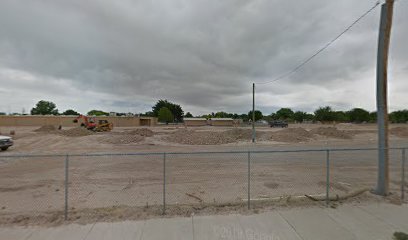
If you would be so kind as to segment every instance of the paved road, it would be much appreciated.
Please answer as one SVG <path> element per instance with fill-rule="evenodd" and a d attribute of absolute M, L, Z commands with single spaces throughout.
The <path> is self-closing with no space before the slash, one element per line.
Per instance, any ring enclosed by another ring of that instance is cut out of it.
<path fill-rule="evenodd" d="M 16 227 L 0 228 L 0 240 L 60 240 L 69 239 L 92 240 L 111 240 L 124 239 L 128 240 L 153 239 L 165 239 L 172 240 L 191 239 L 198 240 L 202 239 L 267 240 L 314 240 L 321 239 L 344 240 L 351 239 L 384 240 L 392 239 L 392 234 L 396 231 L 408 232 L 408 205 L 399 206 L 383 203 L 361 206 L 344 205 L 336 209 L 315 208 L 280 210 L 259 214 L 245 216 L 239 215 L 217 216 L 194 216 L 186 218 L 155 219 L 143 221 L 130 221 L 111 223 L 97 223 L 85 225 L 73 224 L 50 228 L 34 227 Z"/>

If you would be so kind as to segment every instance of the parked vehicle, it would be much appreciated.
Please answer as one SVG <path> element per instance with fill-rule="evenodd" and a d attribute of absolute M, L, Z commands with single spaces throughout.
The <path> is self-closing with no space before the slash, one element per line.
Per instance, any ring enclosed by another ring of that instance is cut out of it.
<path fill-rule="evenodd" d="M 273 121 L 272 121 L 268 124 L 270 124 L 270 127 L 277 127 L 286 128 L 288 127 L 288 123 L 284 121 L 280 120 L 275 120 Z"/>
<path fill-rule="evenodd" d="M 4 151 L 6 150 L 13 145 L 13 141 L 11 137 L 5 136 L 0 136 L 0 149 Z"/>

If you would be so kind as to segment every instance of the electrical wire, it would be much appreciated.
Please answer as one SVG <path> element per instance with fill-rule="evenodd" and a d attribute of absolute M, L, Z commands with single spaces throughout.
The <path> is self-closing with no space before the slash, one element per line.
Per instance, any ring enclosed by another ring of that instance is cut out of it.
<path fill-rule="evenodd" d="M 376 7 L 380 5 L 380 1 L 377 1 L 374 6 L 369 9 L 365 12 L 350 25 L 344 30 L 334 38 L 316 52 L 308 58 L 294 68 L 290 71 L 283 74 L 272 80 L 271 80 L 263 82 L 254 83 L 257 84 L 267 84 L 272 83 L 287 77 L 295 73 L 301 68 L 308 63 L 314 58 L 320 54 L 341 37 L 347 32 L 355 25 L 361 20 L 374 10 Z"/>

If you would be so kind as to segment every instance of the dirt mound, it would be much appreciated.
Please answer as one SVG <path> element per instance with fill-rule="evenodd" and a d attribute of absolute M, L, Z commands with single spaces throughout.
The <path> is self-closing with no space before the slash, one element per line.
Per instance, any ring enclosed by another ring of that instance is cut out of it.
<path fill-rule="evenodd" d="M 398 137 L 404 138 L 408 137 L 408 128 L 406 127 L 397 127 L 390 129 L 390 133 L 393 135 L 397 136 Z"/>
<path fill-rule="evenodd" d="M 109 135 L 105 136 L 99 140 L 100 143 L 117 144 L 126 144 L 137 143 L 142 141 L 146 138 L 145 137 L 140 135 L 134 134 L 135 135 L 129 134 L 112 134 L 114 135 Z"/>
<path fill-rule="evenodd" d="M 215 145 L 232 143 L 241 141 L 245 140 L 250 140 L 252 137 L 252 129 L 233 129 L 221 132 L 203 131 L 198 131 L 186 129 L 180 129 L 166 137 L 165 140 L 182 144 L 195 145 Z M 257 136 L 258 137 L 264 134 L 262 133 L 256 132 Z"/>
<path fill-rule="evenodd" d="M 228 137 L 238 140 L 250 140 L 252 137 L 252 130 L 250 129 L 241 129 L 235 128 L 237 129 L 228 130 L 222 133 L 224 134 Z M 258 132 L 257 133 L 258 135 Z"/>
<path fill-rule="evenodd" d="M 94 134 L 95 133 L 82 127 L 77 127 L 79 128 L 74 128 L 67 130 L 62 130 L 61 133 L 63 136 L 74 137 L 79 137 L 86 136 Z"/>
<path fill-rule="evenodd" d="M 236 138 L 229 136 L 223 132 L 216 132 L 202 131 L 198 132 L 198 131 L 184 129 L 180 129 L 166 137 L 166 140 L 170 142 L 174 142 L 182 144 L 195 145 L 212 145 L 225 144 L 229 143 L 236 142 Z"/>
<path fill-rule="evenodd" d="M 351 139 L 352 137 L 353 136 L 349 133 L 345 131 L 339 130 L 337 128 L 333 127 L 318 127 L 320 128 L 312 129 L 310 132 L 310 133 L 328 137 L 333 138 L 347 139 Z"/>
<path fill-rule="evenodd" d="M 313 134 L 312 134 L 306 130 L 300 127 L 296 128 L 287 128 L 273 133 L 270 137 L 270 139 L 275 141 L 282 142 L 302 142 L 309 141 L 313 136 Z"/>
<path fill-rule="evenodd" d="M 39 128 L 33 131 L 36 132 L 53 132 L 57 130 L 57 128 L 55 126 L 51 125 L 46 125 L 42 126 Z"/>
<path fill-rule="evenodd" d="M 138 135 L 148 137 L 150 137 L 154 135 L 153 131 L 149 129 L 145 128 L 140 128 L 127 132 L 127 134 L 134 135 Z"/>
<path fill-rule="evenodd" d="M 114 144 L 129 144 L 142 142 L 145 138 L 146 137 L 150 137 L 154 135 L 153 131 L 149 129 L 145 128 L 139 128 L 134 130 L 122 132 L 114 132 L 108 135 L 105 135 L 97 140 L 101 143 Z"/>

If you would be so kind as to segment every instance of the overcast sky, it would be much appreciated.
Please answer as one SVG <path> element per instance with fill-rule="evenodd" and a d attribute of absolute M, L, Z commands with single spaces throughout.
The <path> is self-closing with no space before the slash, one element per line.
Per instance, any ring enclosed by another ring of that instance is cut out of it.
<path fill-rule="evenodd" d="M 92 109 L 122 112 L 147 112 L 158 99 L 167 99 L 181 105 L 184 110 L 197 114 L 220 111 L 246 113 L 252 106 L 252 83 L 270 80 L 292 69 L 339 33 L 376 2 L 372 0 L 343 0 L 339 1 L 315 0 L 302 1 L 298 0 L 225 0 L 221 1 L 197 0 L 147 1 L 129 0 L 114 1 L 78 0 L 0 0 L 0 112 L 29 112 L 36 102 L 43 99 L 55 102 L 60 111 L 72 108 L 84 113 Z M 259 109 L 268 114 L 282 107 L 311 112 L 318 107 L 328 105 L 340 110 L 358 107 L 375 110 L 375 69 L 380 10 L 379 6 L 336 43 L 294 75 L 269 85 L 258 85 L 256 100 Z M 408 46 L 408 0 L 401 0 L 396 3 L 391 43 L 389 90 L 389 105 L 391 110 L 408 108 Z"/>

